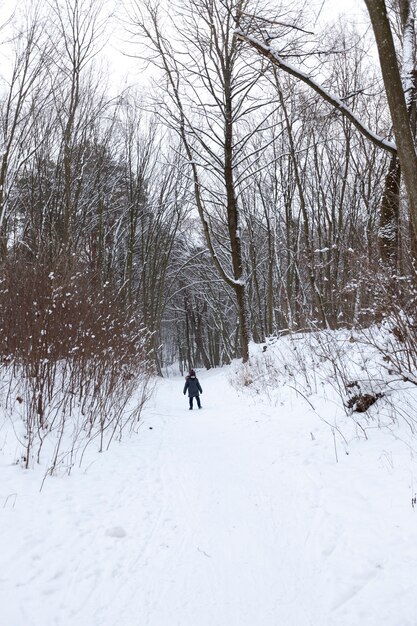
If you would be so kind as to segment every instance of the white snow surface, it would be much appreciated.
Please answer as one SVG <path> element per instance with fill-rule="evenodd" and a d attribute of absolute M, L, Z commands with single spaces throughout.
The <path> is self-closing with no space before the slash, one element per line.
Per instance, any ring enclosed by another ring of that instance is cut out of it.
<path fill-rule="evenodd" d="M 322 398 L 306 399 L 285 389 L 272 404 L 262 395 L 239 394 L 228 382 L 234 376 L 232 367 L 197 373 L 203 389 L 202 410 L 189 411 L 187 400 L 182 394 L 183 380 L 180 376 L 159 380 L 152 405 L 145 411 L 139 433 L 98 455 L 92 450 L 81 468 L 74 468 L 71 474 L 47 478 L 40 492 L 44 469 L 24 470 L 10 462 L 16 452 L 2 428 L 0 434 L 0 598 L 2 626 L 242 626 L 415 626 L 417 622 L 417 511 L 411 504 L 415 492 L 416 456 L 404 427 L 370 429 L 368 439 L 359 436 L 350 416 L 343 415 L 337 403 Z M 328 423 L 337 418 L 344 429 L 344 439 Z"/>

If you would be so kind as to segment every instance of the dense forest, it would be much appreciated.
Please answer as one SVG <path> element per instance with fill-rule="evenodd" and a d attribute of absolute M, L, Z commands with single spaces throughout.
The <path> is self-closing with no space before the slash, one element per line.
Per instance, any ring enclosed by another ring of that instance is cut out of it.
<path fill-rule="evenodd" d="M 415 3 L 410 0 L 363 2 L 368 28 L 356 29 L 348 15 L 330 24 L 321 21 L 317 6 L 300 0 L 262 4 L 238 0 L 183 0 L 175 4 L 136 0 L 112 13 L 103 0 L 56 0 L 19 7 L 2 29 L 0 203 L 0 316 L 2 364 L 9 380 L 25 381 L 29 443 L 42 428 L 46 410 L 61 389 L 59 409 L 71 410 L 73 399 L 86 404 L 84 413 L 91 428 L 110 409 L 120 415 L 134 385 L 177 361 L 181 372 L 191 366 L 212 368 L 237 358 L 248 359 L 250 342 L 285 333 L 366 326 L 392 315 L 403 325 L 397 333 L 409 332 L 414 307 L 417 212 L 415 43 Z M 100 59 L 116 24 L 124 34 L 127 58 L 143 71 L 143 83 L 115 92 Z"/>

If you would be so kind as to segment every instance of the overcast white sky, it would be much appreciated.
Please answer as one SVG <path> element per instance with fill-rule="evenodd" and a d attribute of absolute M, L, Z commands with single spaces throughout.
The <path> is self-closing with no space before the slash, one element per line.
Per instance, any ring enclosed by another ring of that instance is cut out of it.
<path fill-rule="evenodd" d="M 361 21 L 363 20 L 366 10 L 364 0 L 324 0 L 323 5 L 323 14 L 331 18 L 337 17 L 340 14 L 345 14 L 351 16 L 356 20 Z"/>
<path fill-rule="evenodd" d="M 114 75 L 112 82 L 123 82 L 123 77 L 127 74 L 127 82 L 141 83 L 141 63 L 137 60 L 127 58 L 121 53 L 126 47 L 123 41 L 125 37 L 121 27 L 116 27 L 116 19 L 109 29 L 109 42 L 105 50 L 105 56 Z M 364 0 L 310 0 L 309 7 L 320 13 L 320 19 L 314 30 L 319 30 L 321 23 L 336 20 L 342 13 L 360 26 L 370 25 L 366 10 Z M 14 11 L 24 11 L 25 5 L 34 6 L 34 0 L 0 0 L 0 23 L 3 24 Z M 123 4 L 122 0 L 108 0 L 109 7 L 114 2 L 115 12 L 121 11 Z M 1 31 L 0 40 L 5 41 L 5 32 Z"/>
<path fill-rule="evenodd" d="M 322 23 L 335 21 L 340 15 L 344 15 L 351 21 L 357 23 L 359 27 L 369 28 L 369 19 L 364 0 L 310 0 L 309 7 L 313 9 L 316 14 L 320 14 L 320 19 L 314 30 L 319 30 Z M 141 62 L 131 59 L 127 59 L 118 52 L 124 48 L 123 39 L 124 35 L 118 30 L 110 42 L 109 51 L 110 58 L 113 55 L 119 70 L 124 66 L 129 75 L 129 79 L 140 81 L 140 70 L 134 68 L 139 68 Z M 271 8 L 273 4 L 273 0 L 271 0 Z M 300 0 L 300 4 L 304 1 L 305 0 Z"/>

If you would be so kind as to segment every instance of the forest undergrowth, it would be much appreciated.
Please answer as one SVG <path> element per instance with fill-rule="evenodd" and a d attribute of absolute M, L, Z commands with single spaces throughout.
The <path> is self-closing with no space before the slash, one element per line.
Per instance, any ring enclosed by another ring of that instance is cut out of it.
<path fill-rule="evenodd" d="M 323 330 L 270 337 L 262 344 L 252 344 L 250 360 L 247 364 L 234 363 L 230 379 L 232 385 L 254 398 L 261 398 L 278 407 L 285 405 L 289 397 L 302 397 L 308 407 L 314 410 L 319 418 L 328 421 L 330 427 L 342 432 L 347 423 L 354 424 L 359 437 L 367 439 L 375 428 L 406 428 L 412 437 L 417 434 L 417 381 L 416 352 L 417 329 L 405 312 L 401 311 L 382 322 L 362 329 Z"/>
<path fill-rule="evenodd" d="M 81 267 L 64 272 L 53 272 L 28 266 L 25 272 L 4 271 L 0 292 L 1 362 L 0 373 L 0 421 L 11 421 L 17 442 L 16 462 L 28 469 L 41 462 L 49 474 L 63 470 L 69 472 L 75 463 L 81 463 L 85 448 L 94 441 L 99 452 L 108 448 L 113 440 L 121 438 L 125 432 L 135 430 L 142 410 L 153 389 L 153 369 L 147 355 L 148 335 L 135 314 L 121 300 L 119 295 L 107 283 L 101 285 L 94 274 Z"/>

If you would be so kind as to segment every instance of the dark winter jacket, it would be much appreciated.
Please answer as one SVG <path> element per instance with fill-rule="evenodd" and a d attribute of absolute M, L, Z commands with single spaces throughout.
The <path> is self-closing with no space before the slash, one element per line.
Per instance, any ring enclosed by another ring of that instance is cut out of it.
<path fill-rule="evenodd" d="M 189 397 L 197 397 L 202 391 L 201 385 L 196 377 L 188 376 L 187 377 L 184 387 L 183 393 L 186 394 L 187 388 Z"/>

